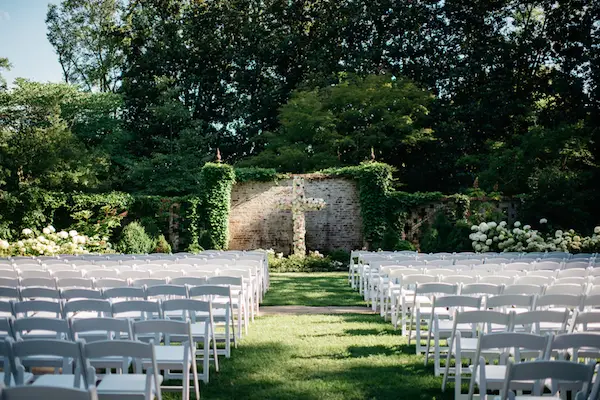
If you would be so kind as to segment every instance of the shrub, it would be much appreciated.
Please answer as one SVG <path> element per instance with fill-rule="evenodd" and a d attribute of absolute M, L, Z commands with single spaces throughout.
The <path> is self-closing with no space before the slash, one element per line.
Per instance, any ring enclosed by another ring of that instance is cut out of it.
<path fill-rule="evenodd" d="M 135 221 L 130 223 L 123 229 L 120 240 L 117 246 L 118 251 L 127 254 L 143 254 L 151 252 L 154 247 L 154 241 L 146 232 L 144 227 L 139 222 Z"/>
<path fill-rule="evenodd" d="M 333 261 L 341 262 L 345 265 L 349 264 L 350 258 L 350 253 L 347 251 L 343 249 L 335 249 L 330 252 L 327 256 Z"/>
<path fill-rule="evenodd" d="M 471 246 L 470 240 L 466 239 L 471 231 L 470 227 L 463 219 L 455 222 L 444 212 L 439 212 L 435 217 L 433 223 L 424 227 L 422 237 L 420 243 L 420 250 L 425 253 L 436 252 L 441 252 L 468 251 Z"/>
<path fill-rule="evenodd" d="M 320 253 L 311 253 L 307 256 L 290 255 L 289 257 L 279 257 L 269 254 L 269 269 L 273 272 L 318 272 L 345 271 L 349 258 L 345 262 L 335 261 L 328 257 L 324 257 Z"/>
<path fill-rule="evenodd" d="M 155 242 L 154 248 L 154 252 L 157 253 L 171 253 L 172 249 L 171 246 L 166 239 L 164 235 L 160 234 L 162 235 L 159 235 Z"/>

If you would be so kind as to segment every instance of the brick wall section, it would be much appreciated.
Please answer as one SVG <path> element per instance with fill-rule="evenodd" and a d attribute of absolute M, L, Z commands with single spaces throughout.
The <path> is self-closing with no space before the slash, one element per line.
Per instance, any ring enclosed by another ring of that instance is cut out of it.
<path fill-rule="evenodd" d="M 229 222 L 229 248 L 239 250 L 261 248 L 272 248 L 276 251 L 289 254 L 292 248 L 292 222 L 291 211 L 278 209 L 278 200 L 290 195 L 292 179 L 277 182 L 247 182 L 234 185 L 231 198 L 231 210 Z M 305 192 L 307 197 L 320 198 L 324 199 L 327 205 L 323 210 L 306 212 L 306 242 L 308 250 L 331 250 L 339 248 L 350 250 L 362 247 L 362 224 L 358 193 L 355 181 L 345 179 L 316 177 L 305 175 Z"/>

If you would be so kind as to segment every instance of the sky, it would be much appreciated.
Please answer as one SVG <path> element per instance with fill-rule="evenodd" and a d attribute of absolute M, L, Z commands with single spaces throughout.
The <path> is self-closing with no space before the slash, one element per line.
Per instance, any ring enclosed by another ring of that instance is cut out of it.
<path fill-rule="evenodd" d="M 0 57 L 7 57 L 12 65 L 12 70 L 1 72 L 8 82 L 12 82 L 17 76 L 40 82 L 62 82 L 62 73 L 57 56 L 46 37 L 46 27 L 45 20 L 48 4 L 53 3 L 57 4 L 59 0 L 0 0 Z"/>

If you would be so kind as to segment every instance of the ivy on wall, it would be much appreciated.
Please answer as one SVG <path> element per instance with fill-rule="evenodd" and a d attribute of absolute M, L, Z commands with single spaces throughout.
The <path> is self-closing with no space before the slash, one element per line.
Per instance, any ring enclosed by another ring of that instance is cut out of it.
<path fill-rule="evenodd" d="M 201 190 L 202 206 L 204 217 L 205 229 L 208 233 L 203 241 L 205 247 L 218 250 L 227 248 L 229 236 L 229 219 L 231 195 L 231 190 L 235 180 L 235 174 L 234 169 L 230 165 L 217 163 L 206 163 L 201 171 L 202 192 Z"/>

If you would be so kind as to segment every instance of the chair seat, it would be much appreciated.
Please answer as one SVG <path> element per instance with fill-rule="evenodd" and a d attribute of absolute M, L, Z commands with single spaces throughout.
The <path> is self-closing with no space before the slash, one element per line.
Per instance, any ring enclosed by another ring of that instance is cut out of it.
<path fill-rule="evenodd" d="M 170 345 L 168 346 L 155 346 L 156 361 L 159 369 L 163 370 L 164 369 L 185 369 L 188 367 L 184 365 L 184 356 L 185 346 L 176 345 Z M 143 360 L 143 364 L 145 368 L 150 367 L 151 365 L 150 360 Z"/>
<path fill-rule="evenodd" d="M 70 388 L 74 387 L 75 375 L 70 374 L 58 375 L 49 374 L 45 374 L 38 377 L 33 383 L 34 386 L 45 386 L 66 388 Z M 85 389 L 85 385 L 82 378 L 80 378 L 79 388 Z"/>
<path fill-rule="evenodd" d="M 127 396 L 138 395 L 145 393 L 146 383 L 146 374 L 111 374 L 109 375 L 105 375 L 101 381 L 97 386 L 97 391 L 100 396 L 105 395 Z M 161 384 L 163 380 L 162 376 L 158 375 L 159 382 L 157 383 Z M 152 392 L 155 392 L 153 388 Z"/>
<path fill-rule="evenodd" d="M 191 328 L 192 336 L 194 339 L 194 342 L 197 337 L 204 337 L 206 334 L 207 324 L 204 322 L 198 322 L 191 324 Z"/>
<path fill-rule="evenodd" d="M 506 365 L 486 365 L 485 368 L 486 381 L 486 385 L 489 390 L 498 390 L 502 388 L 504 383 L 506 372 Z M 534 386 L 534 381 L 523 380 L 519 381 L 511 381 L 511 390 L 530 390 Z M 478 369 L 475 374 L 475 381 L 479 386 L 480 382 L 480 374 Z M 472 366 L 470 366 L 470 367 L 472 371 Z"/>

